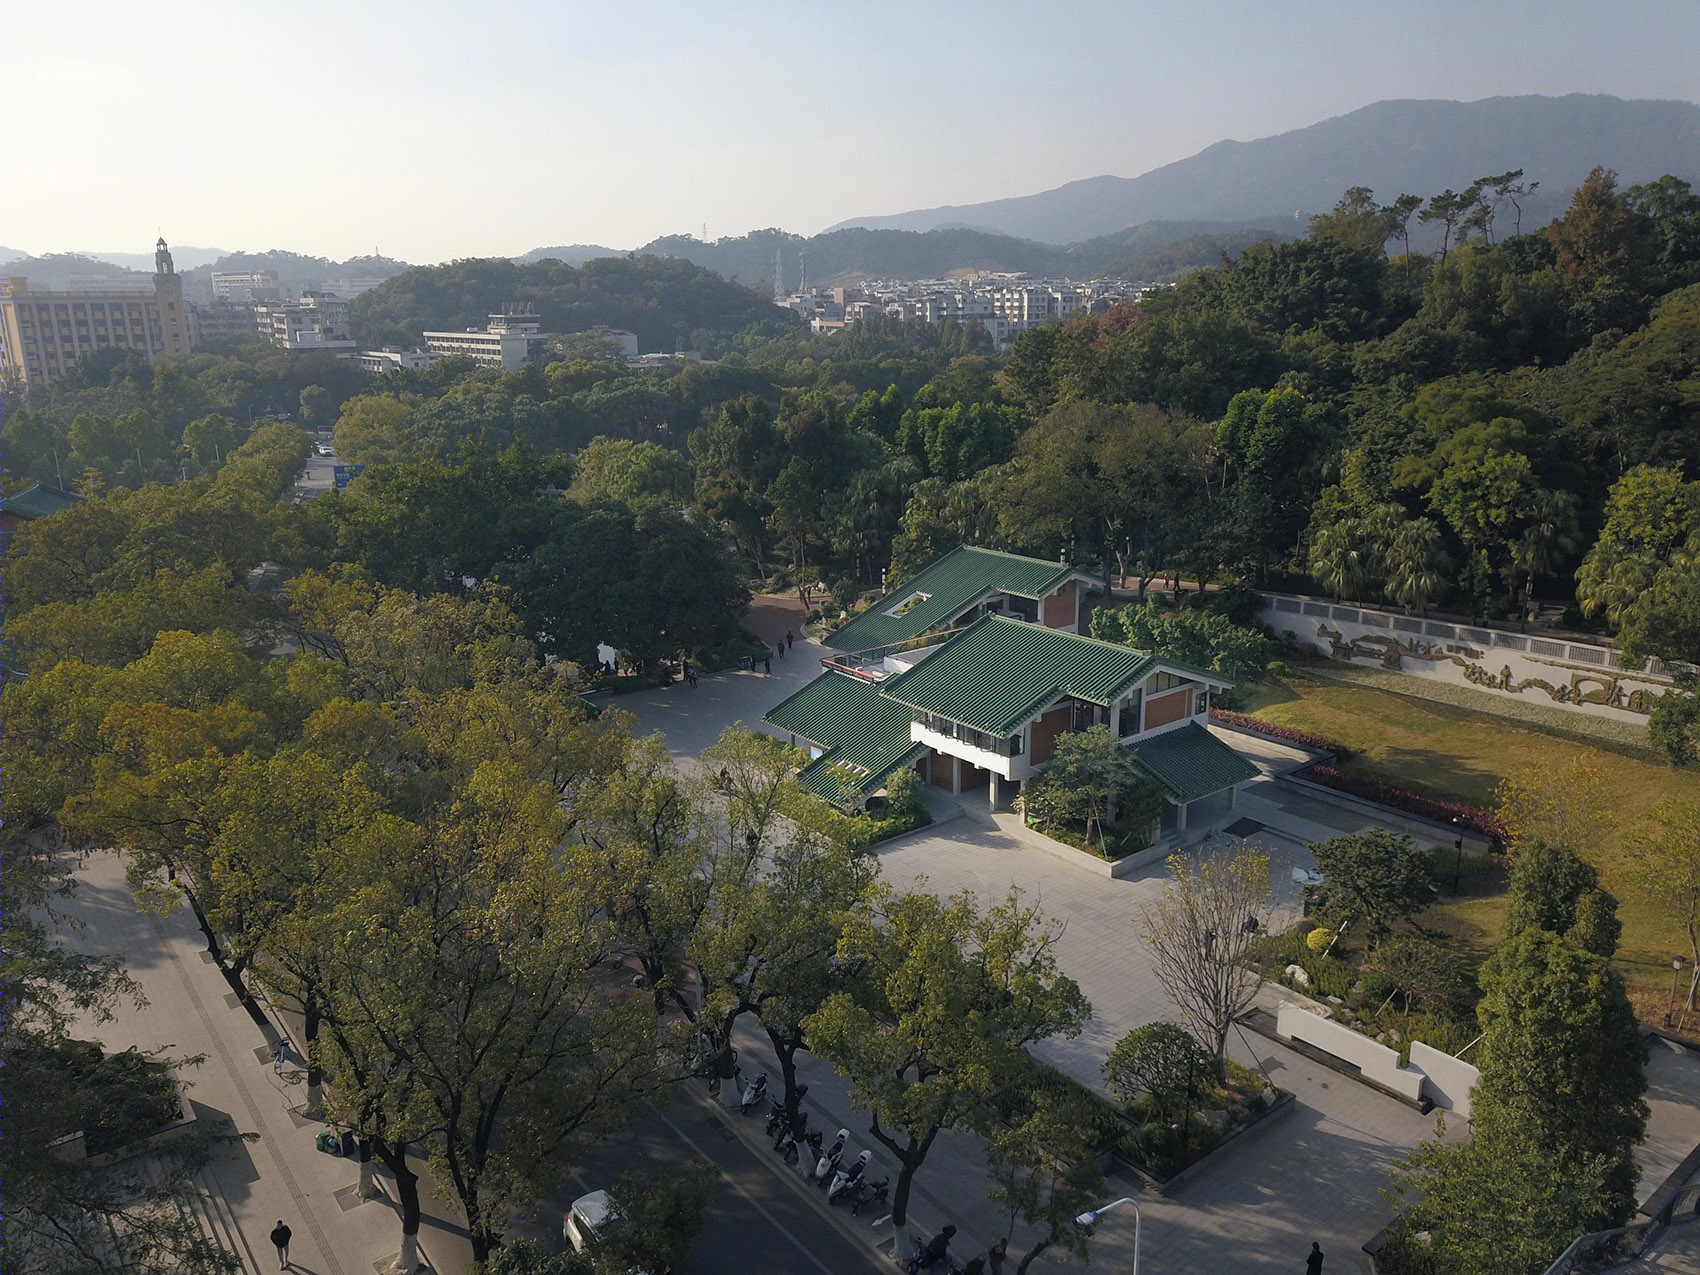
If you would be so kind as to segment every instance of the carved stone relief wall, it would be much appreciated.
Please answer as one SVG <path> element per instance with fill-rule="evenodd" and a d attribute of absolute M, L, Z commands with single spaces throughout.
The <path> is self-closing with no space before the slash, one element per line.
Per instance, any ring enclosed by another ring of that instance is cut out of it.
<path fill-rule="evenodd" d="M 1613 650 L 1550 636 L 1511 634 L 1287 595 L 1266 595 L 1259 619 L 1277 634 L 1288 632 L 1332 658 L 1354 662 L 1373 662 L 1386 669 L 1408 675 L 1465 684 L 1484 690 L 1514 695 L 1535 694 L 1547 702 L 1584 713 L 1643 723 L 1655 699 L 1670 685 L 1656 673 L 1621 669 Z"/>

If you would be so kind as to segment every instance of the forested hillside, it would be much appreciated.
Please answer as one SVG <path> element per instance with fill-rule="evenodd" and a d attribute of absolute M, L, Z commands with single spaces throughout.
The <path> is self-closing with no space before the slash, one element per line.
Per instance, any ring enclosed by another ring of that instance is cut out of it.
<path fill-rule="evenodd" d="M 559 355 L 508 374 L 447 359 L 424 373 L 360 382 L 334 361 L 293 361 L 262 351 L 153 369 L 104 354 L 4 425 L 10 482 L 64 472 L 85 490 L 216 468 L 255 410 L 284 410 L 334 431 L 346 459 L 396 467 L 508 448 L 600 455 L 591 487 L 691 503 L 752 581 L 825 580 L 843 597 L 916 569 L 963 541 L 1080 561 L 1105 574 L 1290 585 L 1349 598 L 1515 619 L 1537 608 L 1618 635 L 1631 653 L 1700 659 L 1700 198 L 1676 177 L 1623 190 L 1602 170 L 1577 189 L 1563 218 L 1516 234 L 1516 211 L 1491 190 L 1384 204 L 1355 187 L 1300 240 L 1259 245 L 1132 305 L 1026 334 L 1000 359 L 981 330 L 879 321 L 832 337 L 811 337 L 759 296 L 682 261 L 611 260 L 582 268 L 475 261 L 403 275 L 355 302 L 368 333 L 468 325 L 505 299 L 536 300 L 546 327 L 569 330 L 601 321 L 637 328 L 648 345 L 719 333 L 716 363 L 644 372 L 597 357 Z M 1440 253 L 1386 253 L 1425 222 L 1443 237 Z"/>
<path fill-rule="evenodd" d="M 546 332 L 577 332 L 601 323 L 635 332 L 644 351 L 667 351 L 712 343 L 716 338 L 764 324 L 777 333 L 796 321 L 772 306 L 770 294 L 739 286 L 683 260 L 620 257 L 595 260 L 577 268 L 549 260 L 524 265 L 505 259 L 474 259 L 407 271 L 353 300 L 352 316 L 355 338 L 366 345 L 416 344 L 423 330 L 453 330 L 484 326 L 487 316 L 509 301 L 532 302 Z"/>

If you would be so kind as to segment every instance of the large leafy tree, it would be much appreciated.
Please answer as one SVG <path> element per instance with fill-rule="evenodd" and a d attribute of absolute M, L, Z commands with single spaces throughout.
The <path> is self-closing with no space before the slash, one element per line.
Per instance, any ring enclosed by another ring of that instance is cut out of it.
<path fill-rule="evenodd" d="M 465 1212 L 475 1258 L 484 1259 L 502 1232 L 509 1200 L 538 1198 L 558 1181 L 560 1157 L 573 1140 L 609 1131 L 657 1078 L 661 1056 L 650 998 L 598 982 L 596 970 L 616 946 L 615 930 L 603 919 L 603 867 L 589 856 L 560 855 L 567 817 L 556 798 L 516 766 L 493 761 L 480 767 L 454 804 L 429 826 L 417 852 L 401 865 L 367 847 L 364 880 L 327 911 L 318 934 L 331 956 L 327 1050 L 335 1113 L 390 1144 L 419 1143 Z"/>
<path fill-rule="evenodd" d="M 1690 957 L 1690 976 L 1686 1002 L 1688 1010 L 1696 1009 L 1696 999 L 1700 986 L 1700 804 L 1668 802 L 1658 806 L 1631 842 L 1635 857 L 1633 879 L 1639 892 L 1681 928 L 1688 942 Z"/>
<path fill-rule="evenodd" d="M 896 895 L 881 886 L 869 890 L 864 907 L 850 919 L 839 947 L 839 959 L 861 965 L 871 993 L 868 1004 L 838 992 L 803 1022 L 813 1050 L 850 1079 L 854 1100 L 870 1113 L 870 1134 L 896 1158 L 899 1168 L 891 1204 L 895 1233 L 903 1235 L 913 1182 L 939 1134 L 948 1129 L 985 1126 L 991 1100 L 1024 1073 L 1026 1047 L 1053 1036 L 1077 1034 L 1091 1010 L 1075 982 L 1058 971 L 1054 951 L 1057 927 L 1015 893 L 983 913 L 972 893 L 945 900 L 921 892 Z"/>

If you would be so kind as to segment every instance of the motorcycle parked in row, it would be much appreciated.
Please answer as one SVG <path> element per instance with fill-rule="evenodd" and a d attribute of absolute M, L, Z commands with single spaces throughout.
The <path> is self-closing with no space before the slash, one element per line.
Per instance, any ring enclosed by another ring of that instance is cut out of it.
<path fill-rule="evenodd" d="M 830 1204 L 846 1199 L 851 1198 L 850 1194 L 862 1181 L 873 1154 L 871 1150 L 864 1150 L 851 1165 L 838 1168 L 834 1174 L 827 1198 Z"/>
<path fill-rule="evenodd" d="M 812 1181 L 824 1187 L 830 1185 L 831 1178 L 837 1167 L 844 1153 L 849 1135 L 848 1128 L 840 1128 L 836 1133 L 834 1142 L 821 1154 L 815 1164 L 812 1174 Z"/>

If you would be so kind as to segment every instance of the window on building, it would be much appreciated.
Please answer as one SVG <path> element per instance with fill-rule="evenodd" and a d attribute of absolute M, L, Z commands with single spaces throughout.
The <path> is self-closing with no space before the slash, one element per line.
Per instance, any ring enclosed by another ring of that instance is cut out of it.
<path fill-rule="evenodd" d="M 1142 692 L 1135 690 L 1121 706 L 1119 720 L 1119 737 L 1126 738 L 1138 733 L 1142 699 Z"/>

